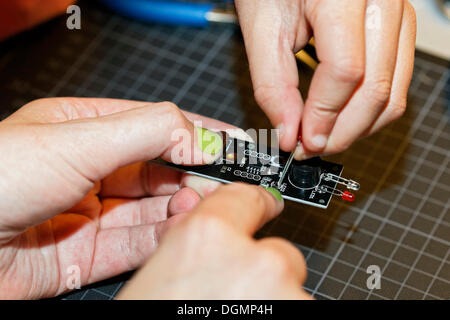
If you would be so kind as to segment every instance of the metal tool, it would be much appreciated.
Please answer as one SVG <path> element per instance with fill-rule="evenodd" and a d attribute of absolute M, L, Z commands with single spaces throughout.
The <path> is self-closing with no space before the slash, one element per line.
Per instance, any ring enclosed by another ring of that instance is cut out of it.
<path fill-rule="evenodd" d="M 181 25 L 199 27 L 205 27 L 212 23 L 237 23 L 237 17 L 232 3 L 228 1 L 221 4 L 187 2 L 167 0 L 100 0 L 107 6 L 125 16 L 142 21 L 159 23 L 173 25 Z"/>
<path fill-rule="evenodd" d="M 280 188 L 283 182 L 287 172 L 291 164 L 294 157 L 295 150 L 291 152 L 284 168 L 282 172 L 281 171 L 280 179 L 279 179 L 277 184 L 278 188 Z"/>

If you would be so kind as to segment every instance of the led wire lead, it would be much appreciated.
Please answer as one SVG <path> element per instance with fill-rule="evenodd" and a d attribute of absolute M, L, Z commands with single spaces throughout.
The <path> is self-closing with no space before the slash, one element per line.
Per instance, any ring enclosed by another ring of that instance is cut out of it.
<path fill-rule="evenodd" d="M 330 173 L 326 173 L 325 175 L 324 173 L 323 179 L 326 181 L 332 181 L 336 183 L 341 184 L 345 186 L 349 189 L 354 190 L 359 190 L 360 186 L 360 184 L 353 180 L 343 178 L 336 175 Z"/>
<path fill-rule="evenodd" d="M 321 185 L 319 188 L 320 191 L 332 194 L 341 198 L 344 200 L 349 201 L 354 201 L 355 197 L 354 194 L 350 193 L 350 192 L 332 188 L 326 185 Z"/>

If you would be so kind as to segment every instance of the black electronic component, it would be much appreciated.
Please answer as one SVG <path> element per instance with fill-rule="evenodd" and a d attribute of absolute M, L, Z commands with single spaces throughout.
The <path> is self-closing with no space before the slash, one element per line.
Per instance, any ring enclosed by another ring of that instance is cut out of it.
<path fill-rule="evenodd" d="M 320 183 L 321 171 L 320 166 L 315 166 L 308 163 L 308 160 L 300 162 L 294 160 L 291 164 L 291 168 L 288 176 L 288 180 L 292 185 L 301 189 L 312 189 L 316 187 Z"/>

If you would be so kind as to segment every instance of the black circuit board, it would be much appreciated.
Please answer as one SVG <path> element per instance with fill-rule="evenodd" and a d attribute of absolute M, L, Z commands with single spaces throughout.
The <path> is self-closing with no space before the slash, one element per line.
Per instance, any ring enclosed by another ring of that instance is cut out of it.
<path fill-rule="evenodd" d="M 333 194 L 323 191 L 324 187 L 329 191 L 334 191 L 336 187 L 336 182 L 323 179 L 324 175 L 328 173 L 340 177 L 343 169 L 343 165 L 322 160 L 318 157 L 302 161 L 293 160 L 290 165 L 280 186 L 279 181 L 289 157 L 289 153 L 273 148 L 242 140 L 232 138 L 227 134 L 222 132 L 224 142 L 222 156 L 213 164 L 198 166 L 189 166 L 174 164 L 161 159 L 151 160 L 150 163 L 168 167 L 194 175 L 218 181 L 224 183 L 243 182 L 251 184 L 277 188 L 284 199 L 322 208 L 327 208 Z M 308 167 L 308 170 L 314 170 L 319 173 L 319 177 L 313 185 L 304 186 L 299 184 L 293 172 L 297 167 Z"/>

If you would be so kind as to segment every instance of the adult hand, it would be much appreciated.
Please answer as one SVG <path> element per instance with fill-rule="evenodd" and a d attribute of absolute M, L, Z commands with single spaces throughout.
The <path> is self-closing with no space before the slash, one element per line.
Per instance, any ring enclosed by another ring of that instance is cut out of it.
<path fill-rule="evenodd" d="M 180 142 L 171 134 L 178 131 L 189 134 L 188 144 L 182 151 L 184 156 L 192 150 L 203 156 L 192 160 L 199 164 L 212 161 L 217 155 L 206 154 L 205 141 L 198 140 L 199 132 L 189 120 L 201 120 L 203 125 L 220 130 L 231 127 L 217 121 L 181 111 L 171 103 L 151 103 L 104 99 L 81 99 L 60 98 L 38 100 L 26 105 L 0 124 L 0 298 L 40 298 L 58 295 L 70 289 L 67 284 L 79 267 L 81 285 L 85 285 L 134 269 L 143 263 L 158 244 L 159 237 L 177 218 L 177 214 L 190 211 L 200 200 L 199 194 L 210 192 L 218 183 L 196 183 L 196 178 L 183 176 L 178 172 L 140 162 L 158 157 L 171 161 L 173 150 L 180 151 Z M 180 159 L 188 165 L 189 156 Z M 184 185 L 193 185 L 198 192 L 192 190 Z"/>
<path fill-rule="evenodd" d="M 283 201 L 277 189 L 268 189 L 269 192 L 260 187 L 241 184 L 233 184 L 220 187 L 197 206 L 177 224 L 164 235 L 159 248 L 146 264 L 137 273 L 119 294 L 119 299 L 308 299 L 312 298 L 301 288 L 306 276 L 305 263 L 300 251 L 287 241 L 277 238 L 266 238 L 256 241 L 251 235 L 270 219 L 274 218 L 283 209 Z"/>
<path fill-rule="evenodd" d="M 275 127 L 280 129 L 280 147 L 285 150 L 293 150 L 296 144 L 298 128 L 301 122 L 303 147 L 296 151 L 295 157 L 300 160 L 310 155 L 336 153 L 348 148 L 357 138 L 373 133 L 402 115 L 406 107 L 406 97 L 413 70 L 416 23 L 414 9 L 408 1 L 374 0 L 235 0 L 248 55 L 256 100 L 268 116 Z M 298 89 L 298 74 L 294 53 L 304 47 L 313 34 L 318 57 L 320 62 L 313 77 L 308 96 L 304 105 Z"/>

